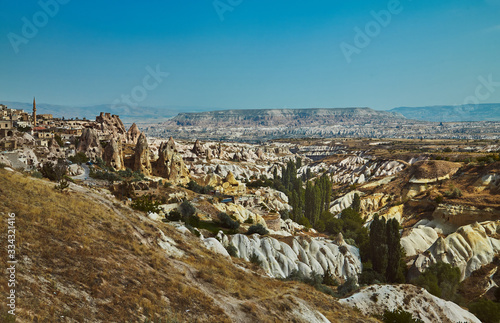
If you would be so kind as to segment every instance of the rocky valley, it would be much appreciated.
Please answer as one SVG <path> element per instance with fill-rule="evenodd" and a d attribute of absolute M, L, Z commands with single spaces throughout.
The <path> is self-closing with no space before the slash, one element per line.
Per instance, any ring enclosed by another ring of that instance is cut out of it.
<path fill-rule="evenodd" d="M 388 322 L 390 315 L 409 316 L 424 322 L 479 322 L 498 304 L 500 287 L 500 144 L 494 139 L 417 139 L 328 137 L 323 138 L 283 138 L 256 143 L 206 138 L 203 132 L 194 132 L 200 139 L 150 137 L 134 124 L 127 129 L 118 116 L 101 112 L 94 121 L 85 120 L 73 127 L 80 135 L 63 136 L 54 126 L 46 146 L 39 143 L 40 130 L 29 132 L 16 131 L 4 138 L 18 147 L 0 154 L 0 213 L 16 215 L 18 262 L 18 321 L 105 322 L 139 321 L 262 322 L 288 321 L 305 322 Z M 337 111 L 317 110 L 303 118 L 284 110 L 263 114 L 231 112 L 221 115 L 214 113 L 194 118 L 186 114 L 174 119 L 178 129 L 193 127 L 228 129 L 234 124 L 250 129 L 257 123 L 265 127 L 300 127 L 300 123 L 322 127 L 336 122 L 353 127 L 358 123 L 391 122 L 404 126 L 408 121 L 399 115 L 358 109 Z M 10 309 L 1 304 L 3 318 Z M 9 285 L 2 280 L 2 292 Z"/>

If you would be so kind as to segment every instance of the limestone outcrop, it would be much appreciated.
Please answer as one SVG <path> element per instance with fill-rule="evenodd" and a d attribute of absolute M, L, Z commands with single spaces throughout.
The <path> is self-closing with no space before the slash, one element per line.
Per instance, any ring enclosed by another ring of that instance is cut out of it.
<path fill-rule="evenodd" d="M 263 218 L 259 215 L 252 212 L 246 208 L 241 205 L 232 203 L 217 203 L 213 205 L 221 212 L 226 213 L 235 217 L 238 222 L 243 223 L 249 219 L 251 219 L 253 224 L 262 224 L 265 228 L 267 225 Z"/>
<path fill-rule="evenodd" d="M 433 183 L 449 178 L 458 171 L 461 165 L 460 164 L 446 161 L 431 160 L 427 161 L 420 161 L 411 166 L 410 172 L 412 176 L 409 183 L 416 184 L 426 184 Z"/>
<path fill-rule="evenodd" d="M 440 204 L 436 209 L 433 214 L 434 219 L 442 221 L 452 225 L 458 228 L 458 227 L 470 224 L 477 222 L 500 219 L 500 210 L 495 208 L 487 208 L 481 209 L 474 206 L 464 205 L 460 205 Z"/>
<path fill-rule="evenodd" d="M 126 141 L 127 137 L 127 132 L 123 124 L 118 115 L 112 115 L 108 113 L 101 112 L 99 116 L 96 117 L 96 123 L 99 130 L 109 138 L 113 137 L 120 138 L 120 141 Z"/>
<path fill-rule="evenodd" d="M 134 164 L 133 171 L 139 171 L 145 175 L 149 177 L 152 173 L 152 169 L 150 161 L 149 147 L 148 144 L 147 139 L 144 133 L 141 133 L 138 139 L 134 152 Z"/>
<path fill-rule="evenodd" d="M 246 185 L 235 179 L 235 177 L 231 171 L 224 178 L 215 174 L 207 175 L 203 181 L 204 185 L 208 185 L 214 187 L 214 189 L 224 194 L 231 195 L 241 195 L 246 193 Z"/>
<path fill-rule="evenodd" d="M 127 132 L 126 137 L 126 142 L 129 144 L 137 145 L 137 141 L 141 133 L 139 129 L 135 123 L 134 122 Z"/>
<path fill-rule="evenodd" d="M 82 132 L 79 143 L 77 149 L 78 152 L 83 152 L 89 158 L 94 161 L 98 158 L 102 158 L 103 150 L 99 140 L 99 136 L 98 132 L 94 129 L 89 128 L 85 128 Z"/>
<path fill-rule="evenodd" d="M 113 137 L 110 141 L 106 146 L 104 150 L 103 159 L 107 166 L 111 167 L 117 171 L 125 169 L 124 162 L 122 146 L 121 141 L 116 139 Z"/>
<path fill-rule="evenodd" d="M 171 137 L 167 142 L 163 142 L 160 146 L 158 153 L 159 157 L 157 161 L 153 164 L 153 174 L 164 178 L 168 180 L 169 182 L 177 184 L 185 184 L 189 182 L 189 172 L 184 162 L 182 157 L 176 150 L 176 145 L 174 140 Z"/>
<path fill-rule="evenodd" d="M 356 308 L 366 315 L 383 315 L 386 310 L 393 311 L 402 308 L 403 310 L 412 314 L 413 318 L 417 318 L 426 323 L 442 322 L 451 323 L 460 322 L 481 323 L 479 319 L 469 312 L 453 302 L 444 300 L 432 295 L 424 289 L 413 285 L 374 285 L 364 288 L 350 297 L 339 300 L 341 304 Z"/>
<path fill-rule="evenodd" d="M 404 162 L 392 160 L 376 160 L 374 161 L 370 159 L 359 156 L 350 156 L 336 163 L 329 165 L 322 163 L 302 166 L 298 171 L 299 174 L 306 174 L 309 170 L 314 173 L 320 173 L 320 170 L 325 170 L 330 176 L 332 182 L 339 184 L 363 184 L 376 177 L 384 177 L 393 176 L 403 170 L 407 166 Z"/>
<path fill-rule="evenodd" d="M 8 167 L 12 167 L 12 165 L 11 161 L 4 156 L 2 155 L 0 155 L 0 164 L 2 164 Z"/>
<path fill-rule="evenodd" d="M 406 255 L 409 257 L 417 255 L 425 251 L 430 248 L 439 237 L 438 232 L 434 228 L 426 226 L 421 225 L 406 232 L 401 239 L 401 246 L 405 249 Z"/>
<path fill-rule="evenodd" d="M 64 150 L 61 148 L 55 139 L 51 139 L 49 142 L 49 148 L 48 146 L 49 153 L 47 157 L 47 159 L 55 160 L 56 161 L 59 159 L 67 157 L 65 155 L 65 154 Z"/>
<path fill-rule="evenodd" d="M 331 240 L 320 238 L 311 238 L 300 236 L 288 237 L 281 241 L 271 237 L 262 237 L 256 234 L 249 237 L 245 235 L 238 234 L 231 236 L 226 236 L 220 231 L 216 238 L 226 247 L 231 245 L 235 247 L 237 251 L 237 256 L 248 261 L 252 255 L 256 255 L 262 264 L 262 267 L 270 276 L 278 278 L 286 278 L 294 271 L 298 271 L 308 277 L 312 272 L 323 275 L 329 269 L 333 276 L 342 279 L 346 279 L 349 277 L 353 277 L 357 279 L 357 275 L 361 273 L 362 267 L 358 249 L 352 246 L 345 244 L 338 246 Z"/>
<path fill-rule="evenodd" d="M 345 209 L 350 207 L 352 205 L 355 194 L 359 194 L 357 195 L 362 196 L 365 194 L 359 191 L 352 191 L 332 202 L 330 206 L 330 212 L 333 214 L 337 214 L 341 212 Z"/>
<path fill-rule="evenodd" d="M 439 237 L 433 245 L 424 253 L 418 256 L 413 265 L 413 269 L 422 272 L 433 263 L 440 262 L 448 263 L 460 269 L 462 276 L 462 280 L 470 276 L 471 273 L 485 265 L 491 263 L 494 257 L 500 253 L 500 241 L 497 236 L 500 234 L 500 221 L 489 221 L 460 227 L 456 232 L 449 235 L 445 238 Z"/>

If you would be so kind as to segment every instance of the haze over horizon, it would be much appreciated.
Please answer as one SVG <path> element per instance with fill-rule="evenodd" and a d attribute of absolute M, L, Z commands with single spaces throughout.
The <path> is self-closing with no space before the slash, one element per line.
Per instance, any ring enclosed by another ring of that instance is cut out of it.
<path fill-rule="evenodd" d="M 314 3 L 275 1 L 210 1 L 194 4 L 165 1 L 151 1 L 147 5 L 125 0 L 118 5 L 109 3 L 43 0 L 31 3 L 2 3 L 0 34 L 0 67 L 4 74 L 0 81 L 0 100 L 26 102 L 37 96 L 37 102 L 73 106 L 105 104 L 129 104 L 123 98 L 128 96 L 133 106 L 170 106 L 205 107 L 214 109 L 365 107 L 384 110 L 402 106 L 460 105 L 472 97 L 480 103 L 500 103 L 500 65 L 496 62 L 500 47 L 500 0 L 418 1 L 318 1 Z"/>

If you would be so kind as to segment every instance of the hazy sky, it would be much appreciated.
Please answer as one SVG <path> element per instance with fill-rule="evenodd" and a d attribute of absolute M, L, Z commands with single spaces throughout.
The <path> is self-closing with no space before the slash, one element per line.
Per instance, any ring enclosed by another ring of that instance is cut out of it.
<path fill-rule="evenodd" d="M 500 102 L 500 0 L 469 0 L 313 1 L 275 0 L 93 1 L 43 0 L 38 1 L 2 1 L 0 5 L 0 101 L 30 101 L 35 94 L 38 102 L 69 105 L 98 104 L 126 102 L 141 106 L 174 106 L 228 108 L 340 107 L 366 106 L 381 109 L 403 106 L 459 104 L 472 95 L 482 103 Z"/>

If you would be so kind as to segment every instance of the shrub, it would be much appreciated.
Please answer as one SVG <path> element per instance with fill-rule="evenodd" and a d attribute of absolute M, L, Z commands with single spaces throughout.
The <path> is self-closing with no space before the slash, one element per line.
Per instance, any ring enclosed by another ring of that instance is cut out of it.
<path fill-rule="evenodd" d="M 44 163 L 40 171 L 43 176 L 43 177 L 47 178 L 52 181 L 60 181 L 65 174 L 66 172 L 67 166 L 65 162 L 61 160 L 59 160 L 57 164 L 48 163 Z"/>
<path fill-rule="evenodd" d="M 166 218 L 171 221 L 180 221 L 182 217 L 182 215 L 176 210 L 172 210 L 174 211 L 169 212 L 168 216 Z"/>
<path fill-rule="evenodd" d="M 283 210 L 279 211 L 279 212 L 281 219 L 285 220 L 290 219 L 290 212 L 287 210 Z"/>
<path fill-rule="evenodd" d="M 435 202 L 438 204 L 439 204 L 443 203 L 444 199 L 443 196 L 439 195 L 435 198 Z"/>
<path fill-rule="evenodd" d="M 31 176 L 35 178 L 39 178 L 39 179 L 43 178 L 43 177 L 42 173 L 38 171 L 35 171 L 31 173 Z M 1 169 L 1 165 L 0 167 Z"/>
<path fill-rule="evenodd" d="M 17 129 L 20 132 L 30 132 L 32 128 L 28 126 L 24 127 L 22 126 L 18 126 Z"/>
<path fill-rule="evenodd" d="M 132 208 L 136 210 L 147 212 L 159 213 L 160 211 L 160 207 L 159 209 L 160 202 L 154 200 L 153 196 L 148 194 L 149 195 L 144 195 L 140 197 L 133 201 L 131 205 Z"/>
<path fill-rule="evenodd" d="M 55 186 L 55 189 L 61 192 L 62 192 L 69 187 L 69 182 L 65 179 L 63 177 L 63 179 L 59 181 L 59 184 Z"/>
<path fill-rule="evenodd" d="M 339 284 L 338 280 L 335 278 L 331 272 L 330 268 L 329 266 L 322 280 L 322 284 L 330 286 L 338 286 Z"/>
<path fill-rule="evenodd" d="M 359 283 L 363 285 L 368 285 L 384 283 L 386 281 L 385 276 L 377 272 L 371 268 L 368 268 L 369 266 L 365 266 L 365 262 L 363 265 L 363 270 L 359 278 Z M 371 263 L 370 266 L 371 267 Z"/>
<path fill-rule="evenodd" d="M 499 287 L 495 290 L 494 295 L 495 297 L 497 302 L 500 302 L 500 287 Z"/>
<path fill-rule="evenodd" d="M 446 191 L 445 194 L 448 198 L 458 198 L 462 197 L 463 193 L 462 192 L 459 188 L 453 187 L 452 187 L 450 191 Z"/>
<path fill-rule="evenodd" d="M 221 225 L 223 227 L 233 230 L 235 230 L 239 228 L 240 224 L 239 222 L 232 219 L 228 214 L 222 212 L 218 214 L 218 218 Z"/>
<path fill-rule="evenodd" d="M 259 266 L 262 266 L 262 262 L 256 253 L 253 253 L 249 258 L 250 262 Z"/>
<path fill-rule="evenodd" d="M 323 276 L 312 271 L 309 277 L 306 276 L 301 272 L 297 270 L 292 270 L 287 278 L 283 280 L 290 281 L 295 281 L 305 283 L 314 287 L 319 291 L 334 297 L 338 297 L 338 295 L 329 287 L 327 285 L 333 286 L 337 286 L 338 282 L 331 274 L 329 268 L 324 276 Z"/>
<path fill-rule="evenodd" d="M 415 319 L 413 318 L 411 313 L 407 312 L 400 308 L 401 309 L 393 310 L 395 311 L 390 311 L 386 310 L 383 315 L 381 320 L 385 323 L 423 323 L 423 321 L 419 319 Z"/>
<path fill-rule="evenodd" d="M 338 287 L 338 292 L 340 296 L 344 296 L 358 289 L 358 287 L 356 281 L 353 277 L 349 277 L 344 283 Z"/>
<path fill-rule="evenodd" d="M 259 223 L 259 224 L 254 225 L 250 226 L 247 232 L 247 235 L 251 235 L 252 234 L 257 233 L 260 235 L 265 235 L 269 233 L 269 232 L 263 225 Z"/>
<path fill-rule="evenodd" d="M 461 274 L 459 269 L 449 264 L 439 262 L 432 265 L 423 273 L 419 276 L 415 282 L 418 285 L 424 288 L 432 294 L 447 300 L 454 300 L 456 297 L 456 292 L 460 282 Z"/>
<path fill-rule="evenodd" d="M 64 145 L 64 143 L 60 135 L 59 134 L 55 134 L 54 139 L 60 147 L 63 147 Z"/>
<path fill-rule="evenodd" d="M 319 231 L 320 232 L 324 232 L 325 230 L 325 223 L 321 220 L 319 220 L 315 225 L 315 229 Z"/>
<path fill-rule="evenodd" d="M 494 302 L 490 300 L 484 299 L 480 299 L 480 300 L 469 305 L 470 312 L 474 314 L 480 320 L 485 323 L 496 323 L 500 322 L 500 304 Z"/>
<path fill-rule="evenodd" d="M 235 246 L 231 244 L 226 247 L 226 249 L 228 253 L 231 257 L 238 257 L 238 250 Z"/>
<path fill-rule="evenodd" d="M 304 227 L 308 228 L 308 229 L 312 227 L 310 222 L 309 219 L 308 219 L 304 216 L 303 216 L 299 219 L 298 224 L 305 226 Z"/>
<path fill-rule="evenodd" d="M 191 180 L 187 185 L 187 187 L 188 189 L 200 194 L 207 194 L 214 189 L 213 187 L 208 185 L 206 186 L 202 186 L 196 183 L 195 181 Z"/>
<path fill-rule="evenodd" d="M 117 173 L 108 171 L 96 170 L 92 169 L 91 167 L 89 176 L 95 179 L 97 179 L 106 180 L 111 182 L 116 181 L 120 181 L 124 179 Z"/>
<path fill-rule="evenodd" d="M 195 207 L 187 200 L 185 200 L 179 207 L 179 211 L 183 218 L 184 217 L 188 217 L 194 215 L 196 211 Z"/>

